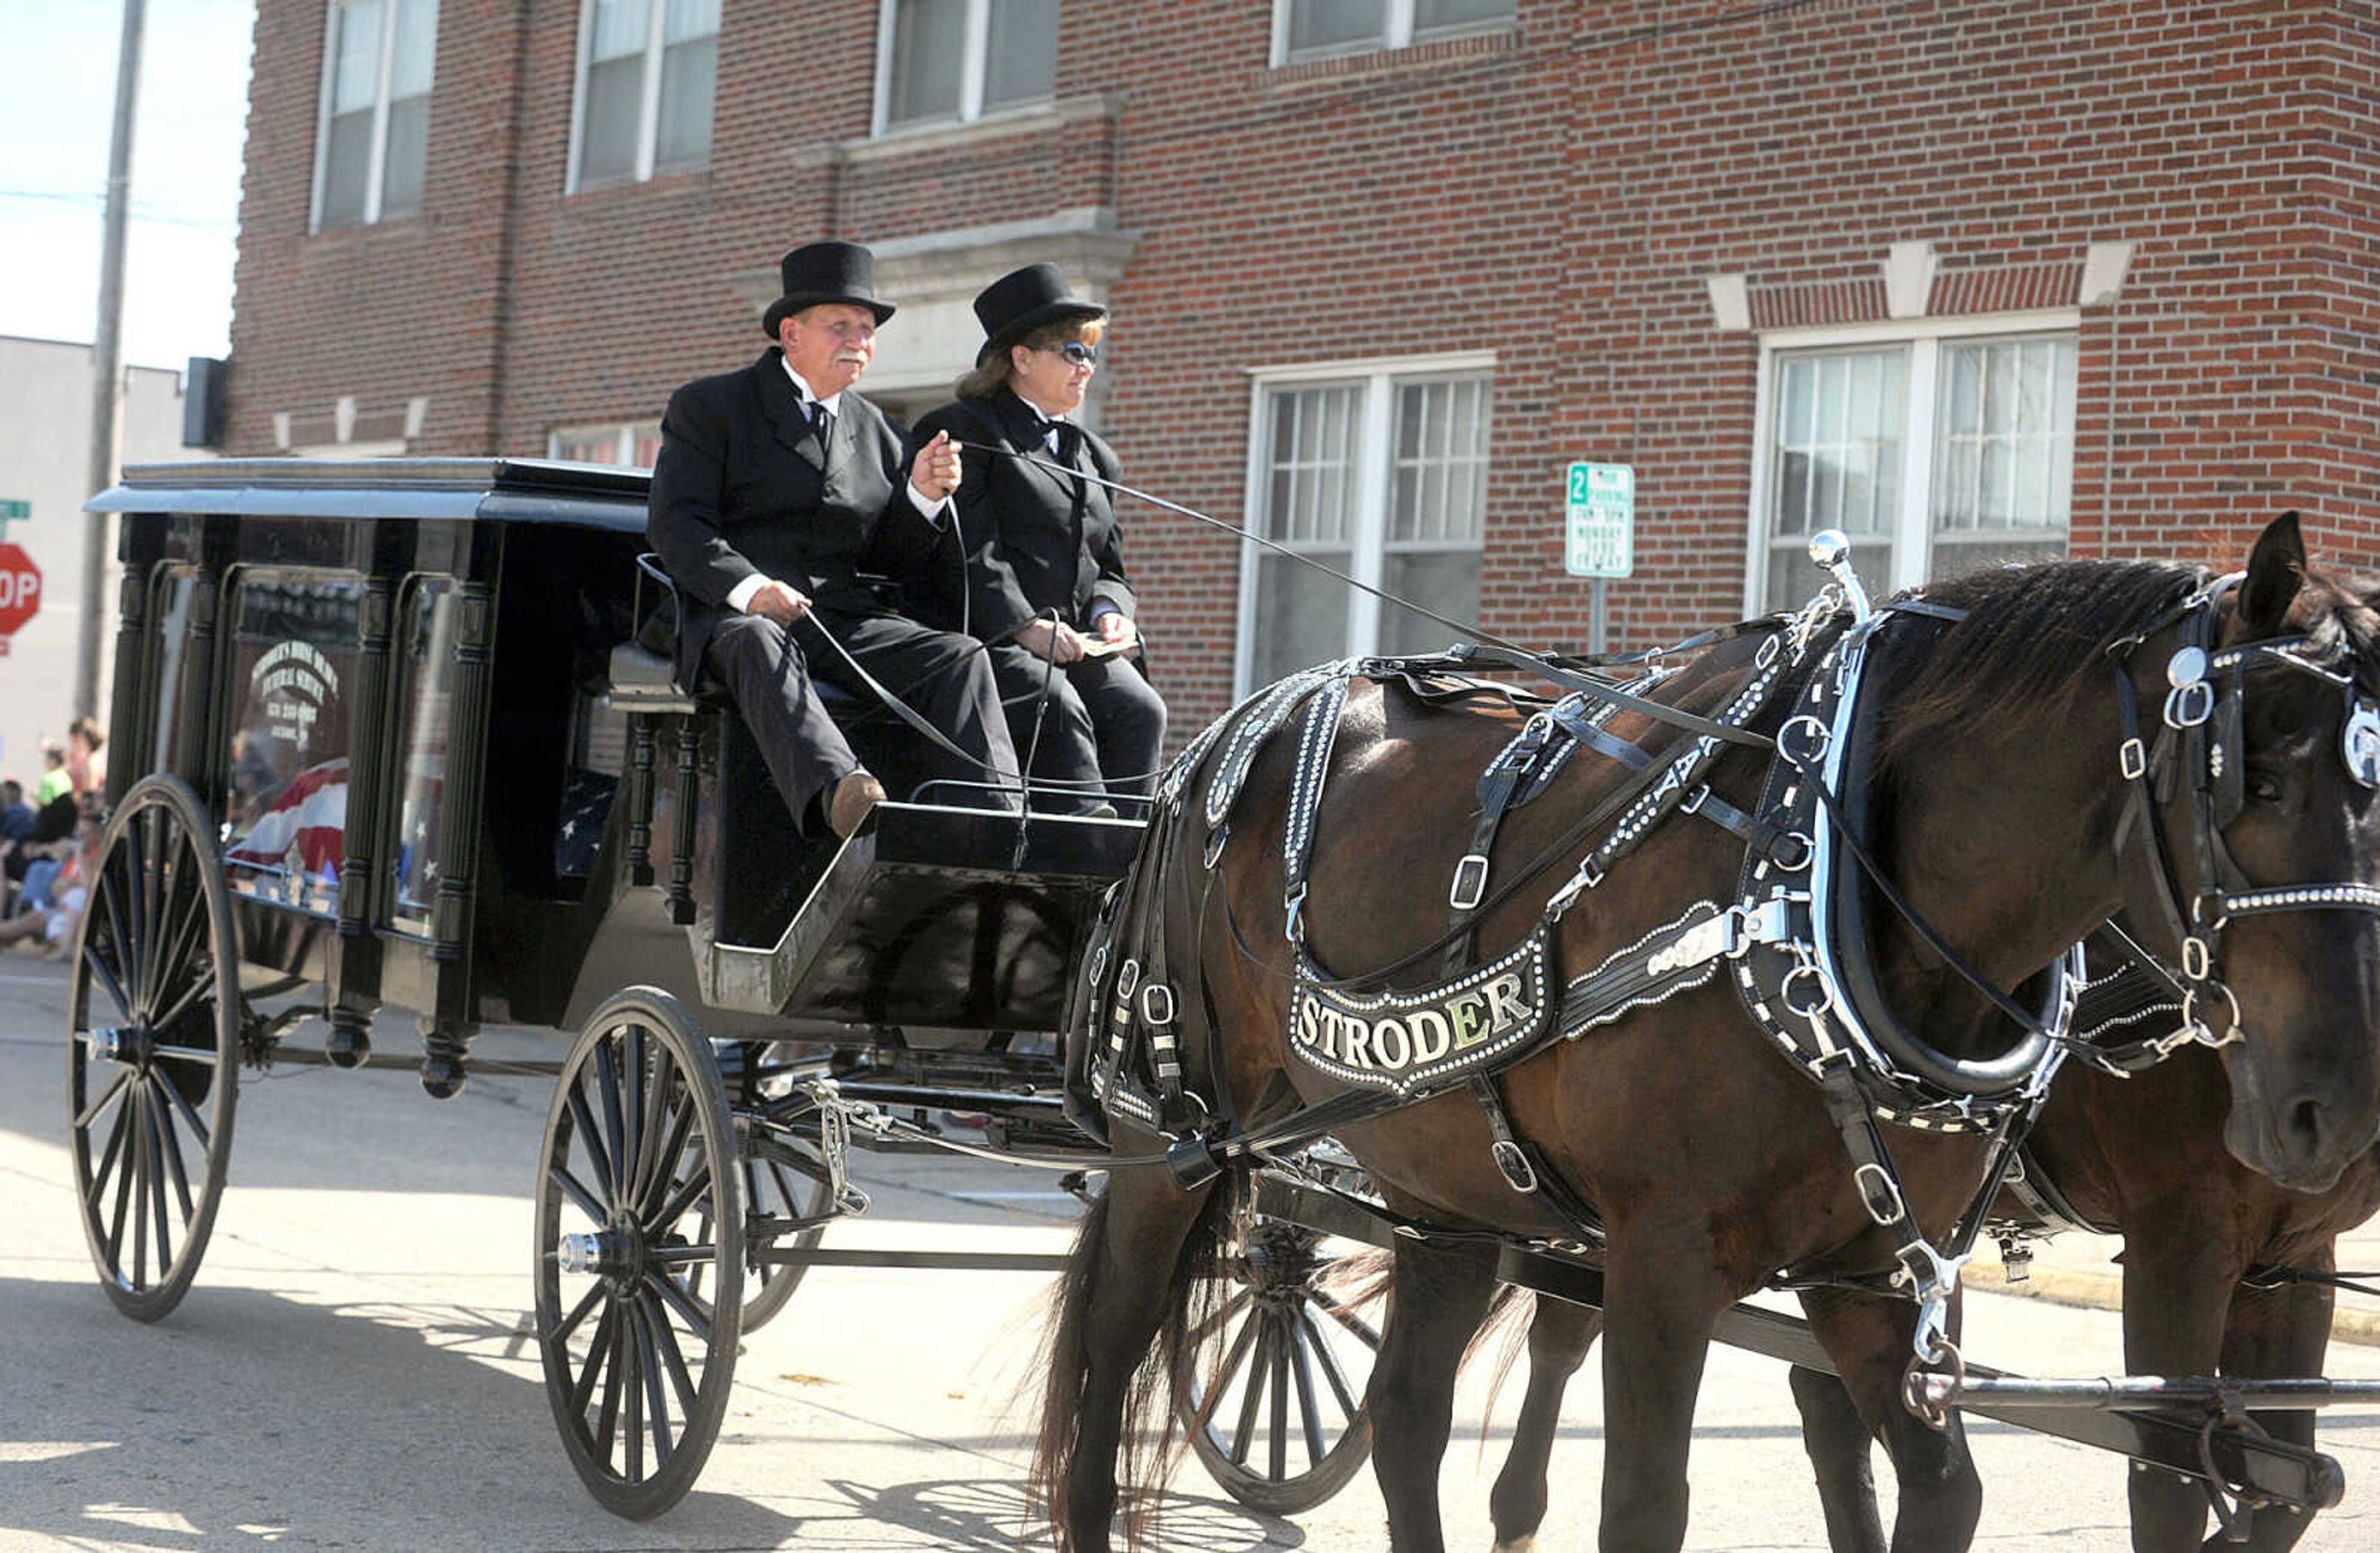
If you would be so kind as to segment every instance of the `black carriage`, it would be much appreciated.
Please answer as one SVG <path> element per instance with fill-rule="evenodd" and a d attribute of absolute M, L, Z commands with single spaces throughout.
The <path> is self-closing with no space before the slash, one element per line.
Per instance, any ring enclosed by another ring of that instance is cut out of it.
<path fill-rule="evenodd" d="M 809 1265 L 1052 1268 L 1033 1254 L 848 1251 L 819 1244 L 830 1220 L 866 1206 L 849 1173 L 854 1150 L 950 1147 L 1087 1172 L 1106 1158 L 1063 1114 L 1056 1049 L 1100 902 L 1132 866 L 1140 823 L 1037 812 L 990 814 L 929 789 L 888 804 L 848 843 L 802 842 L 722 696 L 681 693 L 649 627 L 667 581 L 644 555 L 646 478 L 638 471 L 515 459 L 323 462 L 236 461 L 141 467 L 92 505 L 123 516 L 108 829 L 70 984 L 72 1151 L 89 1244 L 109 1297 L 136 1319 L 160 1319 L 188 1292 L 222 1196 L 241 1067 L 269 1062 L 414 1062 L 370 1049 L 372 1016 L 389 1007 L 418 1015 L 424 1088 L 449 1097 L 468 1080 L 473 1034 L 486 1022 L 578 1032 L 558 1057 L 536 1195 L 536 1316 L 548 1393 L 569 1457 L 598 1501 L 622 1515 L 655 1515 L 687 1491 L 718 1435 L 740 1335 L 781 1308 Z M 1374 1330 L 1342 1297 L 1349 1241 L 1395 1242 L 1327 1140 L 1281 1169 L 1250 1166 L 1225 1269 L 1232 1280 L 1184 1416 L 1195 1450 L 1230 1493 L 1260 1510 L 1293 1513 L 1343 1486 L 1369 1449 L 1363 1401 Z M 2110 1414 L 2075 1398 L 2020 1420 L 2271 1498 L 2320 1508 L 2342 1487 L 2329 1459 L 2163 1413 L 2137 1396 Z M 1512 1283 L 1588 1304 L 1600 1298 L 1594 1267 L 1570 1250 L 1514 1244 L 1500 1270 Z M 1801 1363 L 1821 1359 L 1797 1322 L 1746 1308 L 1720 1335 Z M 905 729 L 858 704 L 844 718 L 870 767 L 901 781 Z M 934 1112 L 979 1117 L 981 1133 L 946 1136 Z"/>
<path fill-rule="evenodd" d="M 370 1022 L 385 1007 L 417 1013 L 424 1088 L 443 1098 L 464 1086 L 483 1022 L 580 1032 L 560 1055 L 537 1199 L 537 1316 L 549 1392 L 569 1456 L 596 1498 L 623 1515 L 657 1514 L 689 1488 L 717 1435 L 739 1335 L 774 1314 L 810 1264 L 1049 1268 L 1057 1259 L 1020 1253 L 844 1252 L 817 1244 L 829 1220 L 866 1206 L 848 1176 L 852 1148 L 965 1147 L 1058 1166 L 1099 1156 L 1061 1111 L 1055 1039 L 1099 900 L 1131 864 L 1136 820 L 963 807 L 967 794 L 908 788 L 912 734 L 880 710 L 838 709 L 861 752 L 898 795 L 848 843 L 801 840 L 724 696 L 680 692 L 652 627 L 668 581 L 643 552 L 647 478 L 638 471 L 535 461 L 228 461 L 139 468 L 92 505 L 123 515 L 109 829 L 71 984 L 73 1152 L 88 1240 L 106 1292 L 128 1316 L 157 1320 L 188 1292 L 221 1198 L 243 1064 L 413 1062 L 370 1050 Z M 1273 1231 L 1255 1260 L 1261 1293 L 1232 1322 L 1265 1329 L 1264 1353 L 1324 1366 L 1324 1401 L 1217 1423 L 1207 1450 L 1227 1486 L 1273 1509 L 1316 1502 L 1361 1464 L 1364 1322 L 1337 1311 L 1329 1339 L 1303 1318 L 1327 1269 L 1311 1235 Z M 953 1112 L 979 1125 L 945 1139 L 935 1117 Z"/>

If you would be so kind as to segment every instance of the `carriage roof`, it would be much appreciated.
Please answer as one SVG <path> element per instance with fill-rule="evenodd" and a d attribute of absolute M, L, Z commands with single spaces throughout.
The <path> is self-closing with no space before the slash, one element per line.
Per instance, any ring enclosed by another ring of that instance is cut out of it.
<path fill-rule="evenodd" d="M 551 525 L 642 534 L 650 473 L 641 468 L 548 459 L 407 457 L 337 460 L 264 457 L 144 464 L 127 467 L 120 483 L 92 498 L 87 507 L 95 512 L 191 514 L 345 519 L 452 520 Z"/>

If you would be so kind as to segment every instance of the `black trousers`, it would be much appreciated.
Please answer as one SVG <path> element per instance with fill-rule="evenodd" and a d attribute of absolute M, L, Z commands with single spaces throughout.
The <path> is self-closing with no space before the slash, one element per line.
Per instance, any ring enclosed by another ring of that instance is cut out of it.
<path fill-rule="evenodd" d="M 877 681 L 898 694 L 970 758 L 962 760 L 904 728 L 905 744 L 916 751 L 915 766 L 925 780 L 1013 783 L 1017 767 L 990 665 L 971 639 L 889 614 L 810 616 L 788 630 L 761 616 L 737 613 L 717 623 L 706 649 L 706 662 L 733 695 L 780 793 L 807 829 L 821 821 L 820 797 L 862 763 L 812 686 L 812 676 L 864 698 L 863 715 L 890 720 L 835 650 L 818 638 L 826 630 Z M 962 791 L 926 795 L 941 802 L 987 802 Z"/>
<path fill-rule="evenodd" d="M 1052 670 L 1047 661 L 1014 643 L 990 649 L 1014 747 L 1033 750 L 1033 777 L 1087 784 L 1075 791 L 1089 795 L 1075 808 L 1096 803 L 1101 788 L 1111 795 L 1145 796 L 1152 791 L 1167 722 L 1163 701 L 1143 674 L 1120 656 L 1085 660 Z M 1037 720 L 1040 722 L 1038 747 L 1033 741 Z M 1045 684 L 1048 690 L 1048 711 L 1042 711 Z"/>

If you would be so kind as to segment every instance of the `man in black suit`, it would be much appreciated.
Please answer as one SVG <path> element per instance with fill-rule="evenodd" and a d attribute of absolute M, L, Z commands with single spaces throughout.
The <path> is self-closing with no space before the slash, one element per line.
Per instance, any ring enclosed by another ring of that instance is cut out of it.
<path fill-rule="evenodd" d="M 1099 807 L 1100 793 L 1146 795 L 1152 786 L 1166 726 L 1164 704 L 1131 659 L 1138 650 L 1135 594 L 1124 571 L 1112 494 L 1103 486 L 1060 471 L 1074 469 L 1115 481 L 1121 469 L 1111 447 L 1072 419 L 1084 403 L 1105 330 L 1105 309 L 1072 296 L 1055 266 L 1034 263 L 1004 276 L 978 296 L 974 307 L 987 334 L 975 370 L 958 383 L 958 400 L 921 419 L 918 431 L 968 444 L 956 505 L 968 555 L 966 595 L 955 620 L 945 591 L 936 619 L 986 640 L 1009 711 L 1013 744 L 1034 748 L 1035 777 L 1066 782 L 1080 796 L 1076 807 Z"/>
<path fill-rule="evenodd" d="M 870 694 L 844 655 L 888 688 L 905 695 L 961 753 L 929 747 L 929 775 L 961 782 L 1013 782 L 1017 767 L 990 665 L 973 640 L 904 619 L 878 577 L 922 582 L 937 563 L 954 572 L 960 563 L 949 498 L 962 473 L 959 451 L 941 436 L 909 454 L 904 432 L 851 388 L 872 359 L 876 331 L 895 310 L 874 294 L 872 255 L 858 245 L 820 241 L 787 252 L 781 264 L 783 296 L 766 311 L 763 329 L 776 344 L 747 368 L 689 383 L 671 396 L 651 485 L 648 534 L 679 588 L 683 602 L 675 668 L 680 684 L 693 686 L 706 665 L 729 687 L 788 807 L 806 829 L 820 819 L 847 837 L 884 795 L 810 689 L 812 676 L 866 697 Z"/>

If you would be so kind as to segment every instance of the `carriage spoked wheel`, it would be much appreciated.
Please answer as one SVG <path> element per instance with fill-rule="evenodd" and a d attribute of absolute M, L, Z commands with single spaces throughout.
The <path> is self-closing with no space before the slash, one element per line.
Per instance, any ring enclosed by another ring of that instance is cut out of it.
<path fill-rule="evenodd" d="M 824 1165 L 817 1160 L 815 1146 L 801 1138 L 771 1133 L 739 1161 L 748 1225 L 763 1218 L 782 1220 L 824 1218 L 834 1201 Z M 754 1332 L 783 1310 L 792 1298 L 807 1268 L 762 1261 L 748 1265 L 743 1289 L 741 1323 L 744 1333 Z M 765 1245 L 807 1249 L 818 1244 L 825 1230 L 821 1224 L 771 1237 Z M 747 1241 L 750 1252 L 763 1250 L 762 1242 Z M 695 1289 L 701 1289 L 699 1269 L 695 1270 Z"/>
<path fill-rule="evenodd" d="M 1220 1309 L 1196 1335 L 1182 1420 L 1194 1451 L 1224 1492 L 1250 1508 L 1274 1514 L 1294 1514 L 1322 1503 L 1349 1483 L 1369 1456 L 1373 1430 L 1363 1402 L 1380 1334 L 1353 1303 L 1378 1259 L 1343 1256 L 1326 1236 L 1287 1221 L 1252 1214 L 1224 1257 L 1229 1288 Z"/>
<path fill-rule="evenodd" d="M 710 1048 L 682 1004 L 658 989 L 636 988 L 616 995 L 597 1011 L 565 1059 L 547 1123 L 536 1211 L 538 1338 L 549 1401 L 573 1466 L 602 1507 L 627 1519 L 647 1519 L 673 1506 L 694 1484 L 720 1432 L 739 1341 L 744 1267 L 742 1187 L 733 1121 Z"/>
<path fill-rule="evenodd" d="M 232 1142 L 239 1051 L 238 948 L 228 888 L 212 847 L 213 828 L 194 792 L 176 778 L 152 775 L 128 793 L 107 828 L 76 939 L 68 1009 L 71 1147 L 85 1232 L 103 1289 L 122 1312 L 143 1322 L 163 1318 L 185 1297 L 201 1260 L 220 1201 Z"/>

